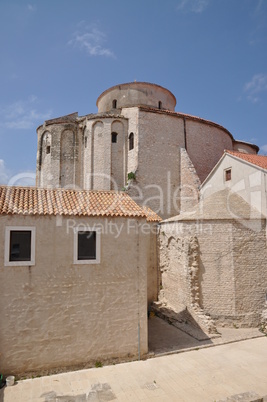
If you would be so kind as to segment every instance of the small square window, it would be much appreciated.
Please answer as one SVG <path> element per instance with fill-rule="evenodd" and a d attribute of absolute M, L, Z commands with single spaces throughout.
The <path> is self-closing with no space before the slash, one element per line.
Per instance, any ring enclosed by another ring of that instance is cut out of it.
<path fill-rule="evenodd" d="M 80 231 L 76 230 L 74 237 L 74 264 L 91 264 L 100 262 L 100 235 L 97 231 L 88 229 L 89 230 Z"/>
<path fill-rule="evenodd" d="M 5 240 L 5 266 L 18 266 L 27 265 L 27 266 L 35 264 L 35 227 L 6 227 Z"/>
<path fill-rule="evenodd" d="M 225 181 L 230 181 L 231 179 L 231 169 L 226 169 L 225 172 Z"/>

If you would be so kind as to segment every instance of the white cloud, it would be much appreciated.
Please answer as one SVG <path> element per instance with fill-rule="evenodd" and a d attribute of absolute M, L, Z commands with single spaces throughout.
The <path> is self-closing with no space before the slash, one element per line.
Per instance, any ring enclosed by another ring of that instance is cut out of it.
<path fill-rule="evenodd" d="M 252 77 L 251 81 L 247 82 L 244 87 L 244 91 L 247 95 L 247 99 L 253 102 L 254 103 L 258 102 L 260 99 L 260 93 L 267 91 L 267 74 L 259 73 L 261 74 L 256 74 Z"/>
<path fill-rule="evenodd" d="M 51 117 L 51 111 L 45 112 L 45 113 L 37 111 L 36 107 L 38 103 L 38 100 L 36 96 L 32 95 L 26 100 L 20 100 L 12 103 L 0 109 L 1 126 L 3 126 L 8 129 L 30 129 L 36 127 L 37 123 L 41 123 Z"/>
<path fill-rule="evenodd" d="M 0 159 L 0 184 L 7 184 L 9 177 L 9 173 L 5 165 L 5 163 L 3 159 Z"/>
<path fill-rule="evenodd" d="M 103 45 L 106 41 L 106 34 L 98 29 L 96 26 L 90 27 L 83 27 L 83 21 L 80 25 L 80 29 L 73 34 L 71 39 L 67 44 L 78 48 L 83 51 L 87 52 L 91 56 L 103 56 L 108 57 L 115 58 L 115 55 L 112 50 L 111 50 Z"/>
<path fill-rule="evenodd" d="M 180 11 L 187 12 L 202 13 L 209 3 L 209 0 L 179 0 L 179 5 L 178 3 L 177 10 Z"/>

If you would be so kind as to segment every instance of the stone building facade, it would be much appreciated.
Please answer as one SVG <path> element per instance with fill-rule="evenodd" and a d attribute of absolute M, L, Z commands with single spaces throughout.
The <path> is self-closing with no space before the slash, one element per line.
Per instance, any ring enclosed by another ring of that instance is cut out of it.
<path fill-rule="evenodd" d="M 193 200 L 200 184 L 186 177 L 184 166 L 185 160 L 181 154 L 186 149 L 189 169 L 192 165 L 201 183 L 216 164 L 226 149 L 256 154 L 258 150 L 258 146 L 236 141 L 228 130 L 216 123 L 187 114 L 175 112 L 176 98 L 170 91 L 158 85 L 140 82 L 133 82 L 112 87 L 103 92 L 97 100 L 98 113 L 79 117 L 77 113 L 47 121 L 37 129 L 38 139 L 37 164 L 37 186 L 46 187 L 58 187 L 100 190 L 120 190 L 126 187 L 129 193 L 140 204 L 147 205 L 165 219 L 182 211 L 183 196 L 182 191 L 186 187 L 187 196 Z M 128 177 L 130 172 L 133 178 L 129 187 Z"/>
<path fill-rule="evenodd" d="M 155 250 L 157 216 L 150 211 L 141 209 L 126 193 L 77 191 L 61 189 L 42 189 L 2 186 L 0 191 L 0 340 L 1 372 L 7 374 L 20 374 L 32 371 L 39 372 L 48 369 L 79 365 L 84 363 L 125 358 L 139 358 L 146 355 L 148 348 L 147 323 L 147 299 L 157 297 L 152 291 L 158 287 L 153 283 L 157 277 L 157 266 Z M 84 255 L 89 249 L 91 254 Z"/>

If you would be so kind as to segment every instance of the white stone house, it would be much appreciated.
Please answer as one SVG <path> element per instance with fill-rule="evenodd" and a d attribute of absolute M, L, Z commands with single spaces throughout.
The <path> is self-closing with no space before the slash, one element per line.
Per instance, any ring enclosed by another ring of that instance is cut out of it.
<path fill-rule="evenodd" d="M 242 197 L 247 202 L 262 214 L 267 216 L 267 157 L 262 155 L 254 155 L 233 151 L 225 151 L 221 158 L 202 184 L 200 191 L 202 200 L 211 194 L 219 191 L 225 188 L 228 188 Z"/>
<path fill-rule="evenodd" d="M 102 361 L 111 358 L 119 358 L 133 356 L 137 358 L 146 355 L 148 346 L 147 329 L 147 305 L 149 297 L 153 297 L 150 286 L 157 278 L 157 273 L 155 257 L 156 225 L 159 218 L 150 211 L 139 206 L 125 193 L 79 191 L 59 189 L 45 189 L 1 186 L 0 191 L 0 361 L 1 372 L 18 374 L 29 371 L 38 371 L 55 367 L 73 366 L 88 362 Z"/>

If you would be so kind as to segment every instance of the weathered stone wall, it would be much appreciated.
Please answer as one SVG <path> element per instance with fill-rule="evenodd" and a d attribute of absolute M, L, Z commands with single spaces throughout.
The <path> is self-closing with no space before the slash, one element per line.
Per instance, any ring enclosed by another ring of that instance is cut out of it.
<path fill-rule="evenodd" d="M 233 258 L 235 273 L 235 282 L 236 304 L 235 306 L 237 318 L 236 325 L 247 325 L 249 326 L 258 325 L 261 319 L 261 314 L 266 307 L 267 283 L 267 272 L 266 268 L 267 254 L 267 247 L 265 225 L 263 220 L 260 228 L 259 221 L 250 220 L 248 228 L 236 222 L 233 225 Z"/>
<path fill-rule="evenodd" d="M 162 303 L 166 303 L 172 309 L 177 312 L 183 311 L 190 303 L 188 278 L 187 267 L 186 245 L 189 245 L 187 240 L 177 236 L 173 231 L 169 232 L 169 226 L 163 224 L 161 227 L 159 239 L 160 249 L 159 256 L 160 278 L 160 290 L 159 299 Z"/>
<path fill-rule="evenodd" d="M 188 210 L 198 204 L 199 198 L 199 190 L 201 183 L 194 166 L 188 155 L 187 151 L 183 147 L 180 150 L 180 189 L 181 187 L 180 194 L 180 213 Z"/>
<path fill-rule="evenodd" d="M 186 308 L 190 311 L 196 312 L 200 311 L 211 316 L 218 324 L 242 326 L 256 326 L 260 324 L 262 313 L 265 307 L 267 284 L 267 273 L 265 267 L 265 262 L 267 257 L 265 223 L 251 220 L 248 225 L 233 220 L 231 221 L 206 221 L 198 222 L 190 221 L 162 223 L 160 231 L 160 265 L 162 288 L 160 292 L 160 300 L 175 311 L 181 311 Z"/>
<path fill-rule="evenodd" d="M 235 151 L 247 153 L 252 154 L 257 154 L 256 147 L 251 144 L 240 141 L 236 141 L 235 139 L 233 146 L 233 150 Z"/>
<path fill-rule="evenodd" d="M 174 110 L 176 104 L 176 100 L 173 94 L 167 89 L 155 84 L 139 82 L 133 82 L 131 83 L 118 85 L 108 89 L 100 95 L 97 101 L 98 112 L 104 112 L 112 110 L 114 108 L 113 101 L 116 100 L 116 108 L 132 107 L 135 106 L 144 105 L 156 108 L 160 107 L 159 106 L 159 102 L 161 102 L 161 108 L 170 110 Z"/>
<path fill-rule="evenodd" d="M 159 279 L 160 275 L 159 275 L 158 252 L 158 246 L 157 237 L 159 228 L 158 227 L 158 223 L 148 223 L 147 227 L 150 234 L 150 240 L 149 259 L 147 277 L 147 291 L 148 307 L 153 302 L 158 300 L 159 285 Z"/>
<path fill-rule="evenodd" d="M 204 122 L 186 119 L 186 131 L 187 145 L 186 149 L 199 177 L 202 182 L 207 176 L 222 156 L 225 149 L 233 150 L 232 139 L 228 133 L 222 129 L 218 127 L 204 123 Z"/>
<path fill-rule="evenodd" d="M 116 133 L 117 135 L 115 144 L 111 142 L 111 189 L 119 191 L 124 187 L 126 180 L 126 173 L 125 169 L 126 159 L 127 133 L 124 133 L 124 129 L 122 121 L 117 120 L 112 123 L 111 128 L 111 133 Z"/>
<path fill-rule="evenodd" d="M 82 142 L 82 134 L 77 123 L 57 123 L 42 127 L 39 127 L 37 131 L 38 135 L 38 142 L 36 178 L 37 186 L 46 187 L 61 187 L 70 188 L 75 186 L 80 187 L 82 186 L 81 174 L 82 170 L 81 152 Z"/>
<path fill-rule="evenodd" d="M 127 152 L 127 174 L 131 172 L 135 173 L 138 167 L 138 155 L 139 143 L 138 139 L 139 131 L 139 127 L 138 123 L 139 119 L 139 109 L 135 107 L 136 108 L 128 108 L 122 109 L 122 112 L 121 112 L 124 117 L 128 119 L 128 123 L 127 142 L 126 146 Z M 131 150 L 129 150 L 129 139 L 130 133 L 133 133 L 134 137 L 134 148 Z"/>
<path fill-rule="evenodd" d="M 0 266 L 0 342 L 1 372 L 7 374 L 15 374 L 27 371 L 79 364 L 84 362 L 131 355 L 138 356 L 138 327 L 140 323 L 140 355 L 147 353 L 147 273 L 150 262 L 150 235 L 136 229 L 136 221 L 123 218 L 106 219 L 102 218 L 78 218 L 30 216 L 2 216 L 0 230 L 0 254 L 2 258 Z M 36 266 L 4 266 L 4 241 L 5 226 L 18 226 L 36 226 Z M 73 264 L 74 240 L 72 228 L 79 224 L 81 231 L 84 224 L 89 226 L 98 225 L 101 229 L 101 259 L 100 264 L 77 265 Z M 144 218 L 137 222 L 147 224 Z M 116 227 L 122 230 L 118 236 Z"/>
<path fill-rule="evenodd" d="M 84 127 L 83 165 L 83 188 L 93 190 L 110 190 L 110 189 L 119 191 L 126 185 L 127 165 L 127 119 L 106 117 L 101 119 L 92 119 L 88 118 Z M 112 132 L 117 132 L 117 143 L 112 143 Z"/>
<path fill-rule="evenodd" d="M 105 123 L 105 124 L 101 121 L 96 121 L 93 126 L 92 131 L 92 175 L 93 173 L 92 182 L 92 189 L 97 190 L 110 190 L 111 188 L 110 178 L 111 174 L 111 133 L 110 124 Z"/>
<path fill-rule="evenodd" d="M 235 301 L 236 297 L 235 290 L 235 271 L 232 251 L 233 247 L 232 226 L 232 222 L 223 222 L 209 221 L 207 222 L 202 222 L 199 228 L 200 234 L 197 235 L 199 243 L 200 284 L 201 288 L 201 297 L 200 301 L 205 311 L 213 317 L 235 316 Z"/>
<path fill-rule="evenodd" d="M 184 146 L 183 124 L 183 120 L 172 116 L 150 112 L 139 111 L 138 157 L 137 183 L 142 190 L 143 200 L 150 208 L 156 212 L 163 218 L 175 215 L 179 212 L 180 158 L 179 147 Z"/>

